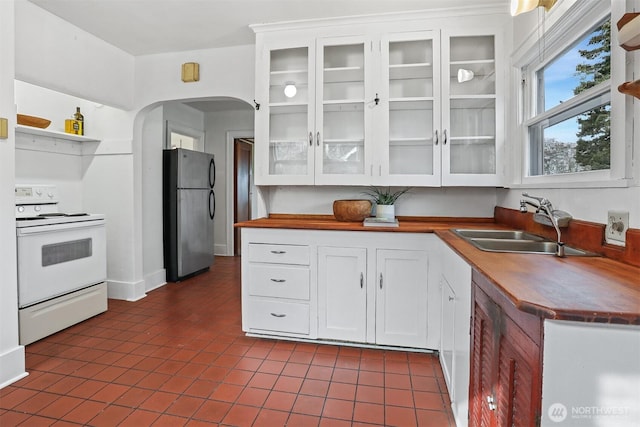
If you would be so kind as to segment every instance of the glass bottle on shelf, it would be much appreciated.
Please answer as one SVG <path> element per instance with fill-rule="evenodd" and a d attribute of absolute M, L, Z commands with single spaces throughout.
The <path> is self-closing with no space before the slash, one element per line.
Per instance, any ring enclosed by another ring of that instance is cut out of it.
<path fill-rule="evenodd" d="M 74 114 L 74 119 L 77 123 L 78 128 L 77 129 L 77 134 L 80 135 L 84 135 L 85 133 L 85 129 L 84 116 L 81 114 L 80 107 L 76 107 L 76 111 Z"/>

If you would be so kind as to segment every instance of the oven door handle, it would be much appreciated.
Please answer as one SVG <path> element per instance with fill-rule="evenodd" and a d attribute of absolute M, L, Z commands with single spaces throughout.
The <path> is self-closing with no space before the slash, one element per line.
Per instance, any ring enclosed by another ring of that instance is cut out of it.
<path fill-rule="evenodd" d="M 16 231 L 17 236 L 23 236 L 44 233 L 55 233 L 63 230 L 84 229 L 94 227 L 104 227 L 105 223 L 104 218 L 99 220 L 84 221 L 80 222 L 43 225 L 28 227 L 17 228 Z"/>

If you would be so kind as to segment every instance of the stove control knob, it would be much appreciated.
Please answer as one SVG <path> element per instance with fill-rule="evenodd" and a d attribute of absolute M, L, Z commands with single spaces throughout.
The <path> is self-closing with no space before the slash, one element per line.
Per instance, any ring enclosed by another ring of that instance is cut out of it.
<path fill-rule="evenodd" d="M 25 207 L 23 206 L 18 206 L 17 209 L 19 213 L 23 213 L 25 211 Z"/>
<path fill-rule="evenodd" d="M 35 205 L 34 208 L 35 211 L 38 212 L 41 210 L 41 207 L 37 205 Z"/>
<path fill-rule="evenodd" d="M 42 195 L 42 190 L 40 188 L 36 188 L 35 192 L 38 196 Z"/>
<path fill-rule="evenodd" d="M 53 199 L 54 195 L 54 193 L 50 191 L 51 192 L 47 192 L 49 193 L 47 194 L 50 199 Z"/>

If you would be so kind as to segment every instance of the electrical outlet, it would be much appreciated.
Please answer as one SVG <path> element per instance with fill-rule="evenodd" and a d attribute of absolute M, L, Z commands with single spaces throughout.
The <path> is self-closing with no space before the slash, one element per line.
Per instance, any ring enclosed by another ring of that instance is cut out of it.
<path fill-rule="evenodd" d="M 606 242 L 611 244 L 625 246 L 625 240 L 626 232 L 629 226 L 629 213 L 621 211 L 608 211 L 608 219 L 606 227 Z"/>

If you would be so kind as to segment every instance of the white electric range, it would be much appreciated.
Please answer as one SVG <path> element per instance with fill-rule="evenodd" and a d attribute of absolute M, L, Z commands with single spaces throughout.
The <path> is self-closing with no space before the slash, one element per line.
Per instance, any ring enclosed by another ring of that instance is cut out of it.
<path fill-rule="evenodd" d="M 20 329 L 20 343 L 25 345 L 107 310 L 106 267 L 106 242 L 105 219 L 103 214 L 63 213 L 58 210 L 58 189 L 51 185 L 19 185 L 15 186 L 16 204 L 16 223 L 18 274 L 18 298 Z"/>

